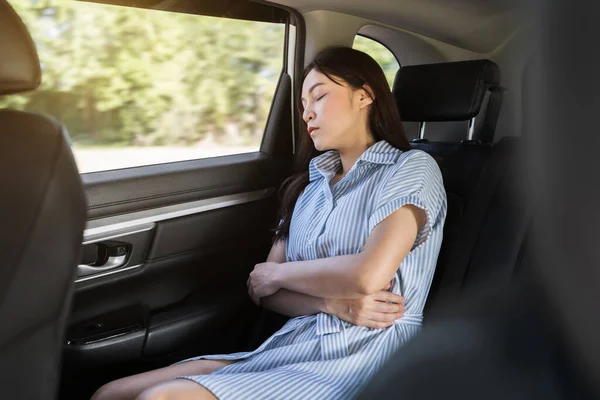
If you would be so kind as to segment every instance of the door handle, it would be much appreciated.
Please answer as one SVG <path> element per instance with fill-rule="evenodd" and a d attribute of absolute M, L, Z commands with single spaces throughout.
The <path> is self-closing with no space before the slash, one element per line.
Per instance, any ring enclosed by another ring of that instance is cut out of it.
<path fill-rule="evenodd" d="M 124 244 L 116 244 L 118 245 L 106 246 L 106 255 L 102 260 L 98 260 L 92 264 L 80 264 L 77 268 L 77 276 L 80 277 L 94 274 L 109 270 L 115 269 L 123 266 L 127 263 L 127 259 L 129 254 L 129 246 Z"/>

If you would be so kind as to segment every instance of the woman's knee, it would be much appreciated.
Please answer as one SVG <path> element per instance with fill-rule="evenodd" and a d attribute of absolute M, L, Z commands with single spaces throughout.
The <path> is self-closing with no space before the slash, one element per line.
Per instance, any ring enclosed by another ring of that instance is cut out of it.
<path fill-rule="evenodd" d="M 124 378 L 114 381 L 110 382 L 100 387 L 92 396 L 91 400 L 134 400 L 136 394 L 132 394 Z"/>
<path fill-rule="evenodd" d="M 117 391 L 113 381 L 102 386 L 92 395 L 91 400 L 103 400 L 114 399 L 118 398 Z"/>
<path fill-rule="evenodd" d="M 103 400 L 107 399 L 116 400 L 133 400 L 147 389 L 152 388 L 162 383 L 167 382 L 177 376 L 198 375 L 209 374 L 218 369 L 236 362 L 234 361 L 227 361 L 199 360 L 184 363 L 119 379 L 103 386 L 93 395 L 92 400 Z M 180 381 L 186 382 L 184 379 Z M 192 382 L 193 385 L 198 385 Z"/>
<path fill-rule="evenodd" d="M 199 400 L 217 400 L 217 398 L 208 390 L 202 386 L 187 380 L 176 380 L 157 385 L 143 391 L 135 400 L 186 400 L 190 399 Z"/>
<path fill-rule="evenodd" d="M 169 389 L 164 387 L 164 385 L 158 385 L 153 387 L 152 387 L 145 390 L 136 397 L 135 400 L 152 400 L 167 399 L 169 395 Z"/>

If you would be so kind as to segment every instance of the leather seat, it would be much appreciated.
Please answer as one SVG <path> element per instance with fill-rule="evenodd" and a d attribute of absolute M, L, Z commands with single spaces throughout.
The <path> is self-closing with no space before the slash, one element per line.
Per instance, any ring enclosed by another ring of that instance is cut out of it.
<path fill-rule="evenodd" d="M 519 139 L 507 137 L 492 145 L 497 113 L 482 115 L 487 92 L 499 86 L 500 74 L 497 65 L 487 59 L 463 62 L 433 64 L 407 67 L 398 73 L 394 91 L 401 115 L 410 121 L 447 121 L 466 120 L 476 117 L 484 121 L 474 140 L 449 142 L 421 142 L 413 145 L 438 157 L 448 200 L 448 211 L 444 229 L 444 237 L 425 311 L 427 324 L 432 315 L 444 310 L 446 305 L 469 293 L 491 290 L 506 286 L 518 272 L 515 265 L 525 241 L 532 212 L 521 199 L 525 190 L 517 185 L 521 173 L 518 169 Z M 467 140 L 466 126 L 461 135 Z"/>
<path fill-rule="evenodd" d="M 448 192 L 448 215 L 453 217 L 446 219 L 445 235 L 436 270 L 425 311 L 428 317 L 441 311 L 452 302 L 464 296 L 487 291 L 494 291 L 508 286 L 519 272 L 518 261 L 526 242 L 533 211 L 530 203 L 524 201 L 526 190 L 523 186 L 522 172 L 519 167 L 522 147 L 519 139 L 507 137 L 488 149 L 471 148 L 465 153 L 458 152 L 445 159 L 440 166 L 447 180 L 445 184 Z"/>
<path fill-rule="evenodd" d="M 65 140 L 67 134 L 63 125 L 50 118 L 29 112 L 1 109 L 0 114 L 0 224 L 0 384 L 3 399 L 51 399 L 55 397 L 59 380 L 60 360 L 66 316 L 69 307 L 76 268 L 79 261 L 86 215 L 86 202 L 80 177 L 71 151 Z M 41 70 L 34 44 L 22 21 L 5 0 L 0 1 L 0 97 L 36 89 L 41 81 Z"/>
<path fill-rule="evenodd" d="M 503 91 L 500 85 L 500 71 L 498 66 L 489 59 L 407 66 L 402 68 L 397 72 L 393 88 L 393 92 L 408 136 L 418 138 L 413 140 L 413 147 L 426 151 L 438 159 L 454 151 L 463 140 L 480 143 L 493 143 L 494 135 L 501 104 Z"/>

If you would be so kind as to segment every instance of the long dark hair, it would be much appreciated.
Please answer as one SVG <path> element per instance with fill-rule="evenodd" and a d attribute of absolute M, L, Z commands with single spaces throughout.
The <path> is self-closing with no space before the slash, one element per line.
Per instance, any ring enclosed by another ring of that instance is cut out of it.
<path fill-rule="evenodd" d="M 385 140 L 395 147 L 401 150 L 410 150 L 411 147 L 405 135 L 398 109 L 385 76 L 381 68 L 375 60 L 365 53 L 348 47 L 330 47 L 318 53 L 316 57 L 304 70 L 297 94 L 297 103 L 299 107 L 300 115 L 304 112 L 301 100 L 301 86 L 308 74 L 314 69 L 325 75 L 334 82 L 340 84 L 342 80 L 355 90 L 362 89 L 366 84 L 371 90 L 370 96 L 374 98 L 369 111 L 368 124 L 375 141 Z M 306 124 L 302 122 L 302 128 L 299 135 L 298 149 L 294 164 L 295 173 L 283 182 L 280 191 L 283 195 L 281 199 L 281 205 L 278 216 L 280 223 L 275 232 L 274 242 L 284 239 L 289 235 L 290 224 L 294 207 L 298 198 L 309 182 L 309 174 L 308 170 L 311 159 L 323 153 L 315 148 L 306 128 Z"/>

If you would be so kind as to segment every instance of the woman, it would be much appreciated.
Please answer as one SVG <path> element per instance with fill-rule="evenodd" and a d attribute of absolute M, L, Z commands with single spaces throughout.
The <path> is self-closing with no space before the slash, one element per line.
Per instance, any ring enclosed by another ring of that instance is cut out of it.
<path fill-rule="evenodd" d="M 255 351 L 224 355 L 202 356 L 164 368 L 109 383 L 95 394 L 94 399 L 330 399 L 348 399 L 355 395 L 393 353 L 419 331 L 425 302 L 432 279 L 441 242 L 446 209 L 446 200 L 440 172 L 436 162 L 424 152 L 412 150 L 404 135 L 398 111 L 382 70 L 370 56 L 349 48 L 337 47 L 323 50 L 305 70 L 299 102 L 307 129 L 300 135 L 299 172 L 286 181 L 279 227 L 266 262 L 256 265 L 248 280 L 249 294 L 257 304 L 293 318 Z"/>

